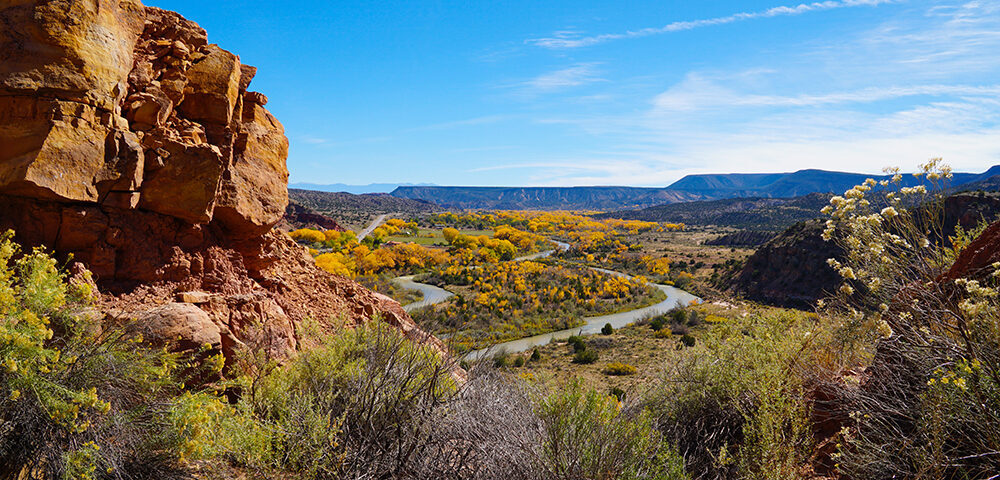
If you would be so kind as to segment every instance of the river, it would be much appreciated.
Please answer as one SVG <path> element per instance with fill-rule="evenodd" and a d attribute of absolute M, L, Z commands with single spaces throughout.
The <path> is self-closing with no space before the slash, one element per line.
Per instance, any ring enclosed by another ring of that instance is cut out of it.
<path fill-rule="evenodd" d="M 559 340 L 564 340 L 573 335 L 587 335 L 599 333 L 606 323 L 617 329 L 629 325 L 645 317 L 663 313 L 677 306 L 684 306 L 701 302 L 700 298 L 683 290 L 667 285 L 651 284 L 666 294 L 666 299 L 653 305 L 633 310 L 611 314 L 584 318 L 585 323 L 581 326 L 501 343 L 482 349 L 469 352 L 461 358 L 466 361 L 474 361 L 500 353 L 518 353 Z M 423 300 L 403 306 L 406 312 L 445 301 L 454 294 L 438 287 L 413 281 L 413 275 L 394 278 L 394 282 L 402 288 L 422 291 L 424 295 Z M 564 242 L 553 241 L 556 245 L 556 249 L 541 252 L 516 258 L 515 261 L 531 260 L 549 256 L 557 250 L 566 250 L 570 246 Z M 595 267 L 588 267 L 593 270 L 608 274 L 631 278 L 629 274 Z"/>
<path fill-rule="evenodd" d="M 510 353 L 516 353 L 523 352 L 535 347 L 547 344 L 554 340 L 564 340 L 573 335 L 588 335 L 599 333 L 605 324 L 609 323 L 616 329 L 629 325 L 645 317 L 663 313 L 677 306 L 686 306 L 692 303 L 701 303 L 700 298 L 685 291 L 671 286 L 656 284 L 651 284 L 668 295 L 666 299 L 656 304 L 633 310 L 611 314 L 584 318 L 585 324 L 581 326 L 501 343 L 487 348 L 469 352 L 461 358 L 466 361 L 474 361 L 503 352 Z M 609 273 L 626 276 L 626 274 L 600 269 L 595 269 Z"/>
<path fill-rule="evenodd" d="M 417 282 L 414 281 L 414 275 L 408 275 L 394 278 L 393 282 L 403 289 L 416 290 L 423 293 L 423 299 L 403 306 L 403 309 L 408 312 L 417 309 L 443 302 L 455 294 L 436 286 Z"/>

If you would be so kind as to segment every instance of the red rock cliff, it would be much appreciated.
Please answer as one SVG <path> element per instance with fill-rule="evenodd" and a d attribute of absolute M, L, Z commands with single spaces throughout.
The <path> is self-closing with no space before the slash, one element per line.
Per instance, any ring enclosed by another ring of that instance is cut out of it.
<path fill-rule="evenodd" d="M 295 325 L 308 318 L 333 326 L 341 318 L 350 325 L 379 315 L 414 338 L 437 343 L 420 332 L 396 302 L 316 268 L 306 250 L 271 228 L 281 219 L 287 204 L 287 141 L 280 122 L 266 110 L 267 96 L 248 90 L 257 69 L 242 64 L 239 57 L 207 41 L 206 31 L 176 13 L 144 6 L 136 0 L 46 1 L 0 0 L 0 229 L 14 229 L 21 243 L 46 246 L 87 266 L 103 293 L 100 305 L 108 315 L 140 318 L 170 336 L 196 330 L 192 343 L 208 337 L 227 353 L 250 336 L 251 325 L 261 325 L 275 354 L 285 354 L 296 347 Z"/>

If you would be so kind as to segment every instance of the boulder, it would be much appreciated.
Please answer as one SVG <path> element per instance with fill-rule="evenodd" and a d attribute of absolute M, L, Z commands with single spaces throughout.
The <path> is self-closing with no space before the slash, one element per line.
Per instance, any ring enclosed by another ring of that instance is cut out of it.
<path fill-rule="evenodd" d="M 198 304 L 202 304 L 210 302 L 212 297 L 211 294 L 200 291 L 186 291 L 177 293 L 177 301 L 183 303 Z"/>
<path fill-rule="evenodd" d="M 206 312 L 191 304 L 181 303 L 169 303 L 139 314 L 131 329 L 135 332 L 142 334 L 144 339 L 155 345 L 169 345 L 180 350 L 194 350 L 206 345 L 215 348 L 220 348 L 222 344 L 222 336 L 220 328 L 214 323 Z"/>
<path fill-rule="evenodd" d="M 196 224 L 209 222 L 212 218 L 216 200 L 216 196 L 225 167 L 218 146 L 207 144 L 191 145 L 179 142 L 170 141 L 161 148 L 167 153 L 162 166 L 149 173 L 144 180 L 139 204 L 141 208 L 171 216 Z"/>
<path fill-rule="evenodd" d="M 273 299 L 261 292 L 232 295 L 214 298 L 204 307 L 217 324 L 223 326 L 222 349 L 227 358 L 235 358 L 241 348 L 248 348 L 254 351 L 265 351 L 271 358 L 282 359 L 293 354 L 297 347 L 295 335 L 295 323 Z"/>
<path fill-rule="evenodd" d="M 100 115 L 96 107 L 76 102 L 18 96 L 0 96 L 0 192 L 46 199 L 89 202 L 97 201 L 100 195 L 95 179 L 113 177 L 114 173 L 106 161 L 105 150 L 109 129 L 100 123 Z"/>
<path fill-rule="evenodd" d="M 173 103 L 165 94 L 161 96 L 145 92 L 131 95 L 126 101 L 124 109 L 127 113 L 127 119 L 131 122 L 134 129 L 139 130 L 147 130 L 164 125 L 172 112 Z"/>

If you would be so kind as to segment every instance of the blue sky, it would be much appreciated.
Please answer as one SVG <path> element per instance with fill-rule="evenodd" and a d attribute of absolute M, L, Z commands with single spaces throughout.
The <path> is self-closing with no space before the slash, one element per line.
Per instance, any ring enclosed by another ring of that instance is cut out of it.
<path fill-rule="evenodd" d="M 1000 159 L 1000 1 L 831 0 L 813 3 L 770 1 L 672 1 L 513 0 L 501 2 L 442 0 L 233 1 L 147 0 L 147 4 L 177 11 L 208 29 L 209 38 L 260 69 L 251 88 L 269 96 L 268 108 L 282 121 L 291 144 L 288 162 L 292 182 L 365 184 L 375 182 L 426 182 L 444 185 L 666 185 L 688 173 L 775 172 L 811 168 L 878 173 L 884 165 L 911 168 L 930 157 L 941 156 L 959 171 L 982 171 Z"/>

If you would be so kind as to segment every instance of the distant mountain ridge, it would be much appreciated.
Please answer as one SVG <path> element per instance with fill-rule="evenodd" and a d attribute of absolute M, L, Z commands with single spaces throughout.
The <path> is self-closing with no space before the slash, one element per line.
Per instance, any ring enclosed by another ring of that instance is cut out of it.
<path fill-rule="evenodd" d="M 760 197 L 783 198 L 802 196 L 814 193 L 839 193 L 847 190 L 869 178 L 880 180 L 892 177 L 887 175 L 874 175 L 813 169 L 806 169 L 788 173 L 764 174 L 706 174 L 688 175 L 667 187 L 668 189 L 700 195 L 713 199 L 747 197 Z M 981 181 L 1000 174 L 1000 164 L 982 173 L 954 173 L 950 185 L 955 186 Z M 911 174 L 903 174 L 903 186 L 911 186 L 923 183 L 924 179 L 915 177 Z"/>
<path fill-rule="evenodd" d="M 786 198 L 754 197 L 730 198 L 659 205 L 636 210 L 620 210 L 595 215 L 595 218 L 614 218 L 661 222 L 676 222 L 698 226 L 712 225 L 743 229 L 774 231 L 781 231 L 793 224 L 819 216 L 819 210 L 829 204 L 830 193 L 813 193 L 805 196 Z"/>
<path fill-rule="evenodd" d="M 580 210 L 601 210 L 625 208 L 639 208 L 666 203 L 672 203 L 697 200 L 702 199 L 698 194 L 672 191 L 662 188 L 627 187 L 615 186 L 555 187 L 463 187 L 441 186 L 401 186 L 389 194 L 396 197 L 433 202 L 446 208 L 479 209 L 557 209 Z"/>
<path fill-rule="evenodd" d="M 566 187 L 473 187 L 451 186 L 400 186 L 389 194 L 395 197 L 433 202 L 445 208 L 479 209 L 600 210 L 622 210 L 639 209 L 674 203 L 740 198 L 769 199 L 801 197 L 816 193 L 841 193 L 870 178 L 881 180 L 890 176 L 808 169 L 787 173 L 734 174 L 706 174 L 688 175 L 667 187 L 588 186 Z M 955 173 L 950 183 L 951 187 L 986 182 L 993 177 L 1000 175 L 1000 165 L 992 167 L 983 173 Z M 903 186 L 917 185 L 926 181 L 911 174 L 903 174 Z"/>
<path fill-rule="evenodd" d="M 329 184 L 320 184 L 299 182 L 289 184 L 289 188 L 305 190 L 328 192 L 344 192 L 354 194 L 388 193 L 401 186 L 434 186 L 434 184 L 426 183 L 420 183 L 416 184 L 408 183 L 372 183 L 364 185 L 345 184 L 341 183 Z"/>

